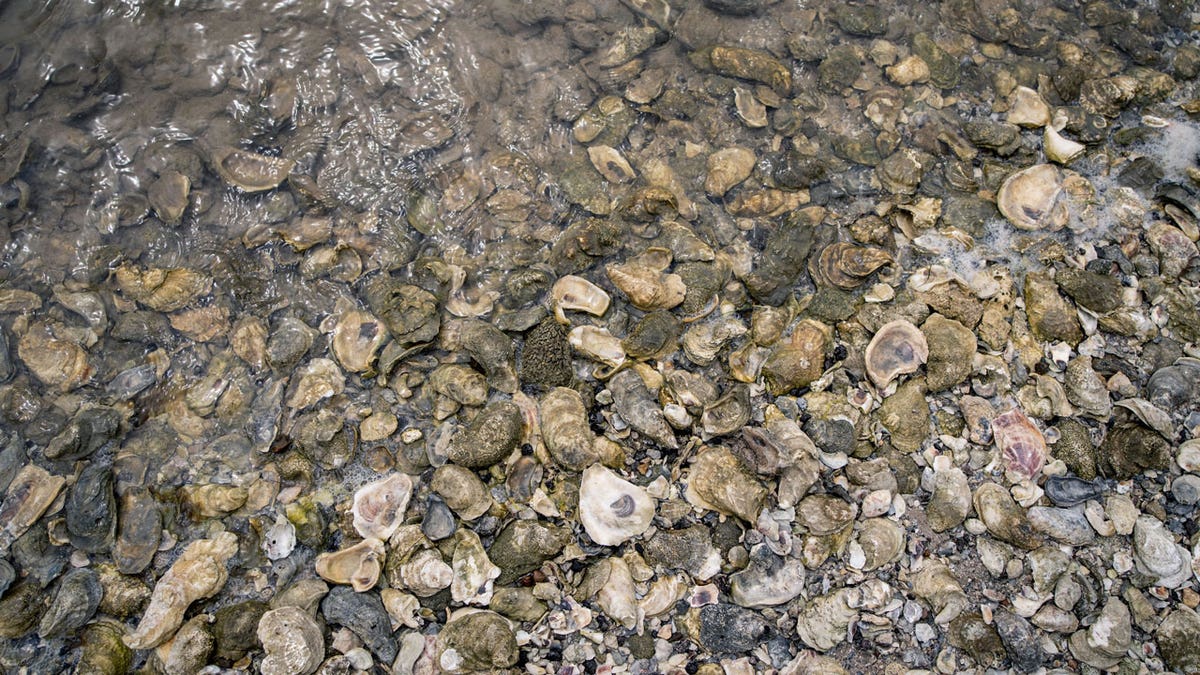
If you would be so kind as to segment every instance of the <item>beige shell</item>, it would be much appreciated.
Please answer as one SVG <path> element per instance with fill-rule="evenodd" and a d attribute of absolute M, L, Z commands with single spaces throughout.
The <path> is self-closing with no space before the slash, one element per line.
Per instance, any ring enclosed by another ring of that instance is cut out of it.
<path fill-rule="evenodd" d="M 603 145 L 593 145 L 588 148 L 588 156 L 596 170 L 610 183 L 627 183 L 636 179 L 637 173 L 621 153 L 612 147 Z"/>
<path fill-rule="evenodd" d="M 403 626 L 416 629 L 421 626 L 422 621 L 417 614 L 420 609 L 419 600 L 414 595 L 390 588 L 380 590 L 380 596 L 391 620 L 393 632 Z"/>
<path fill-rule="evenodd" d="M 1039 164 L 1014 173 L 1004 180 L 997 195 L 997 205 L 1002 214 L 1018 229 L 1033 231 L 1044 229 L 1058 230 L 1065 225 L 1069 217 L 1068 207 L 1062 196 L 1063 189 L 1061 172 L 1051 164 Z"/>
<path fill-rule="evenodd" d="M 755 97 L 753 92 L 741 87 L 734 87 L 734 94 L 735 109 L 739 117 L 746 126 L 752 128 L 765 128 L 769 122 L 766 106 Z"/>
<path fill-rule="evenodd" d="M 657 616 L 671 610 L 689 589 L 689 582 L 683 574 L 663 575 L 651 583 L 649 590 L 637 601 L 639 609 L 647 617 Z"/>
<path fill-rule="evenodd" d="M 258 192 L 273 189 L 286 179 L 296 161 L 261 155 L 230 147 L 221 147 L 212 152 L 212 162 L 218 174 L 227 182 L 248 193 Z"/>
<path fill-rule="evenodd" d="M 341 315 L 334 326 L 331 337 L 331 348 L 338 362 L 349 372 L 364 373 L 372 370 L 376 354 L 389 335 L 387 330 L 379 320 L 369 313 L 361 310 L 350 310 Z"/>
<path fill-rule="evenodd" d="M 610 297 L 605 291 L 589 281 L 580 277 L 572 275 L 566 275 L 556 281 L 551 290 L 555 315 L 559 322 L 565 324 L 569 323 L 564 313 L 565 310 L 582 311 L 597 316 L 603 315 L 608 309 L 610 302 Z"/>
<path fill-rule="evenodd" d="M 600 459 L 595 449 L 595 436 L 591 431 L 586 407 L 580 394 L 573 389 L 557 387 L 550 390 L 542 399 L 539 410 L 543 441 L 552 458 L 563 468 L 573 471 L 581 471 Z"/>
<path fill-rule="evenodd" d="M 492 597 L 494 580 L 500 576 L 502 570 L 490 561 L 478 535 L 469 529 L 461 528 L 455 534 L 456 543 L 451 564 L 453 578 L 450 586 L 452 599 L 457 603 L 487 606 Z"/>
<path fill-rule="evenodd" d="M 596 564 L 588 573 L 603 573 L 596 568 L 605 568 L 604 582 L 596 596 L 596 603 L 604 613 L 627 629 L 633 629 L 638 621 L 638 608 L 632 574 L 629 566 L 623 558 L 611 557 Z"/>
<path fill-rule="evenodd" d="M 894 262 L 893 257 L 885 250 L 874 247 L 857 245 L 846 242 L 837 242 L 824 248 L 819 256 L 812 263 L 810 268 L 814 277 L 844 290 L 852 290 L 862 284 L 868 276 L 883 266 Z"/>
<path fill-rule="evenodd" d="M 616 546 L 631 538 L 641 535 L 649 528 L 656 509 L 655 500 L 642 488 L 622 479 L 610 470 L 596 463 L 583 472 L 579 495 L 579 517 L 589 537 L 598 544 L 605 546 Z"/>
<path fill-rule="evenodd" d="M 317 556 L 315 566 L 317 574 L 327 581 L 334 583 L 351 585 L 356 592 L 364 592 L 374 587 L 378 581 L 386 553 L 386 549 L 383 542 L 375 538 L 368 538 L 357 544 L 333 553 L 323 553 Z"/>
<path fill-rule="evenodd" d="M 448 463 L 436 469 L 430 483 L 430 489 L 441 496 L 449 507 L 464 520 L 469 521 L 478 518 L 488 511 L 493 502 L 486 485 L 472 470 Z"/>
<path fill-rule="evenodd" d="M 295 409 L 306 408 L 326 398 L 340 394 L 345 390 L 345 376 L 333 360 L 322 358 L 315 358 L 297 370 L 293 376 L 292 389 L 287 400 L 288 406 Z"/>
<path fill-rule="evenodd" d="M 726 345 L 750 331 L 744 323 L 736 314 L 729 313 L 704 321 L 691 324 L 680 339 L 683 350 L 689 360 L 698 365 L 709 365 Z"/>
<path fill-rule="evenodd" d="M 682 303 L 686 294 L 686 288 L 680 275 L 665 272 L 671 261 L 671 252 L 665 249 L 651 248 L 645 253 L 624 263 L 610 263 L 604 268 L 611 282 L 626 295 L 634 306 L 643 311 L 668 310 Z"/>
<path fill-rule="evenodd" d="M 404 473 L 396 473 L 387 477 L 360 487 L 355 493 L 352 509 L 354 527 L 361 537 L 385 540 L 392 536 L 403 520 L 413 489 L 412 479 Z"/>
<path fill-rule="evenodd" d="M 1052 126 L 1048 125 L 1044 128 L 1043 139 L 1043 150 L 1047 158 L 1056 163 L 1065 165 L 1082 155 L 1086 151 L 1086 147 L 1082 144 L 1064 137 Z"/>
<path fill-rule="evenodd" d="M 1036 91 L 1024 86 L 1018 86 L 1013 91 L 1010 97 L 1009 108 L 1006 121 L 1011 124 L 1029 128 L 1035 128 L 1048 125 L 1051 119 L 1049 106 Z"/>
<path fill-rule="evenodd" d="M 868 375 L 877 388 L 884 389 L 892 380 L 901 375 L 915 372 L 928 358 L 929 352 L 926 339 L 919 329 L 905 319 L 899 319 L 886 324 L 877 331 L 867 347 L 864 359 Z"/>
<path fill-rule="evenodd" d="M 266 654 L 260 666 L 261 675 L 290 675 L 315 672 L 320 666 L 325 654 L 324 639 L 320 625 L 303 609 L 293 606 L 285 606 L 265 612 L 260 619 L 257 628 L 257 636 Z"/>
<path fill-rule="evenodd" d="M 0 536 L 0 548 L 7 551 L 8 545 L 27 531 L 45 512 L 55 500 L 66 484 L 66 480 L 62 476 L 54 475 L 33 463 L 29 463 L 22 468 L 9 485 L 3 502 L 0 506 L 0 522 L 3 526 Z"/>
<path fill-rule="evenodd" d="M 418 597 L 428 597 L 433 595 L 452 584 L 454 577 L 453 569 L 443 561 L 442 556 L 434 549 L 424 549 L 413 554 L 409 561 L 400 566 L 400 576 L 406 588 Z"/>
<path fill-rule="evenodd" d="M 619 368 L 626 362 L 626 354 L 621 340 L 612 335 L 607 329 L 586 325 L 573 328 L 568 334 L 568 341 L 575 350 L 590 359 L 604 364 L 613 369 Z"/>
<path fill-rule="evenodd" d="M 213 538 L 197 540 L 189 544 L 177 560 L 158 581 L 147 606 L 136 629 L 122 639 L 131 649 L 150 649 L 166 641 L 181 625 L 185 612 L 192 602 L 212 596 L 224 586 L 228 576 L 226 564 L 238 551 L 237 536 L 229 532 L 222 532 Z"/>
<path fill-rule="evenodd" d="M 704 450 L 692 460 L 685 497 L 694 506 L 723 514 L 736 516 L 749 523 L 756 523 L 769 492 L 757 479 L 749 468 L 727 448 L 718 446 Z"/>
<path fill-rule="evenodd" d="M 705 190 L 711 196 L 719 198 L 724 196 L 729 190 L 750 176 L 755 164 L 755 156 L 752 151 L 741 147 L 729 147 L 715 152 L 708 157 L 707 162 L 708 171 L 705 183 Z"/>

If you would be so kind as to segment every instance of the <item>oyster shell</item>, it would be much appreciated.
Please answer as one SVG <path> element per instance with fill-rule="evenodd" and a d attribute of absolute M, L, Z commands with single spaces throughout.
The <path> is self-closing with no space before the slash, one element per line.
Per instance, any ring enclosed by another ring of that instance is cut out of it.
<path fill-rule="evenodd" d="M 992 418 L 991 425 L 994 440 L 1004 462 L 1006 474 L 1012 482 L 1035 479 L 1040 473 L 1045 463 L 1047 448 L 1043 435 L 1018 408 Z"/>
<path fill-rule="evenodd" d="M 631 538 L 641 535 L 648 529 L 655 513 L 655 501 L 644 489 L 622 479 L 605 467 L 595 464 L 582 473 L 579 497 L 579 517 L 589 537 L 598 544 L 606 546 L 616 546 Z"/>
<path fill-rule="evenodd" d="M 451 596 L 454 602 L 486 606 L 493 597 L 493 582 L 501 575 L 501 569 L 491 562 L 477 534 L 470 530 L 462 528 L 455 535 L 455 546 L 451 566 L 453 574 L 451 585 Z"/>
<path fill-rule="evenodd" d="M 618 150 L 606 145 L 593 145 L 588 147 L 588 156 L 596 170 L 610 183 L 627 183 L 633 181 L 638 174 Z"/>
<path fill-rule="evenodd" d="M 889 252 L 882 249 L 868 246 L 861 246 L 845 242 L 837 242 L 824 248 L 821 253 L 812 263 L 813 277 L 844 290 L 852 290 L 865 282 L 866 278 L 883 266 L 891 264 L 895 261 Z"/>
<path fill-rule="evenodd" d="M 751 549 L 749 565 L 745 569 L 730 576 L 729 581 L 731 598 L 733 602 L 744 607 L 756 608 L 779 605 L 789 602 L 802 592 L 806 576 L 804 565 L 800 560 L 793 558 L 784 558 L 772 552 L 768 546 L 760 544 Z"/>
<path fill-rule="evenodd" d="M 65 392 L 78 388 L 91 377 L 93 370 L 89 363 L 88 352 L 75 340 L 68 337 L 65 328 L 58 324 L 38 321 L 30 326 L 17 343 L 17 355 L 40 382 Z"/>
<path fill-rule="evenodd" d="M 443 561 L 442 556 L 434 549 L 424 549 L 413 554 L 411 558 L 400 567 L 400 576 L 406 588 L 418 597 L 430 597 L 453 583 L 454 575 L 452 568 Z"/>
<path fill-rule="evenodd" d="M 9 544 L 22 535 L 36 522 L 55 500 L 66 484 L 66 480 L 61 476 L 54 475 L 32 463 L 28 463 L 19 471 L 8 486 L 3 503 L 0 506 L 0 534 L 0 549 L 7 550 Z"/>
<path fill-rule="evenodd" d="M 642 254 L 623 263 L 611 263 L 605 266 L 605 270 L 611 282 L 628 297 L 631 304 L 643 311 L 668 310 L 682 303 L 686 295 L 686 287 L 678 274 L 665 273 L 672 261 L 672 253 L 667 249 L 652 247 Z"/>
<path fill-rule="evenodd" d="M 997 196 L 997 205 L 1002 214 L 1018 229 L 1033 231 L 1044 229 L 1058 230 L 1067 223 L 1069 213 L 1065 199 L 1061 198 L 1063 190 L 1062 173 L 1055 167 L 1049 164 L 1040 164 L 1013 173 L 1002 183 Z"/>
<path fill-rule="evenodd" d="M 332 360 L 323 358 L 315 358 L 297 370 L 293 376 L 291 390 L 287 399 L 287 406 L 296 409 L 307 408 L 325 399 L 342 393 L 345 389 L 345 377 L 338 365 Z"/>
<path fill-rule="evenodd" d="M 473 471 L 453 464 L 445 464 L 435 470 L 430 483 L 430 489 L 441 496 L 447 505 L 462 519 L 468 521 L 478 518 L 488 511 L 493 502 L 486 486 Z"/>
<path fill-rule="evenodd" d="M 698 365 L 707 365 L 715 360 L 721 350 L 732 341 L 748 332 L 748 328 L 736 314 L 728 313 L 707 321 L 693 323 L 684 333 L 681 339 L 682 348 L 689 360 Z"/>
<path fill-rule="evenodd" d="M 294 525 L 281 513 L 276 519 L 273 525 L 266 529 L 262 543 L 264 551 L 268 559 L 272 561 L 280 560 L 289 556 L 296 546 L 296 530 Z"/>
<path fill-rule="evenodd" d="M 554 314 L 560 323 L 568 324 L 569 320 L 565 317 L 564 310 L 581 311 L 597 316 L 602 316 L 608 309 L 610 302 L 610 297 L 604 290 L 587 280 L 573 275 L 567 275 L 558 279 L 551 288 L 551 297 L 553 301 Z"/>
<path fill-rule="evenodd" d="M 351 510 L 353 517 L 353 526 L 359 535 L 367 539 L 373 538 L 385 541 L 392 536 L 402 523 L 413 489 L 412 479 L 405 473 L 396 473 L 387 477 L 362 486 L 355 493 Z"/>
<path fill-rule="evenodd" d="M 913 373 L 928 359 L 929 349 L 925 336 L 916 326 L 904 319 L 898 319 L 884 325 L 877 331 L 868 345 L 864 356 L 867 373 L 878 389 L 884 389 L 899 375 Z"/>
<path fill-rule="evenodd" d="M 321 627 L 308 613 L 299 607 L 285 606 L 265 612 L 258 622 L 257 637 L 266 655 L 260 667 L 261 675 L 306 675 L 316 672 L 325 656 L 325 642 Z"/>
<path fill-rule="evenodd" d="M 458 432 L 451 440 L 446 452 L 449 459 L 458 465 L 473 469 L 490 467 L 506 458 L 520 442 L 524 431 L 524 418 L 520 409 L 513 401 L 501 400 L 489 404 L 471 422 L 467 428 Z"/>
<path fill-rule="evenodd" d="M 595 448 L 596 437 L 591 430 L 586 408 L 580 394 L 575 390 L 557 386 L 546 393 L 540 404 L 540 420 L 543 441 L 552 458 L 563 468 L 573 471 L 581 471 L 601 459 Z"/>
<path fill-rule="evenodd" d="M 929 604 L 936 613 L 934 620 L 938 625 L 946 625 L 955 619 L 969 606 L 970 602 L 962 587 L 945 563 L 927 558 L 912 579 L 912 590 L 915 595 Z"/>
<path fill-rule="evenodd" d="M 588 595 L 594 594 L 597 604 L 606 615 L 628 629 L 632 629 L 637 625 L 639 618 L 639 608 L 636 598 L 634 581 L 629 564 L 621 557 L 611 557 L 598 561 L 589 568 L 584 583 L 590 589 L 597 589 Z"/>
<path fill-rule="evenodd" d="M 1011 124 L 1029 128 L 1035 128 L 1049 125 L 1051 119 L 1049 106 L 1036 91 L 1024 86 L 1017 86 L 1010 95 L 1009 108 L 1006 121 Z"/>
<path fill-rule="evenodd" d="M 762 365 L 761 372 L 768 391 L 773 395 L 782 395 L 794 389 L 807 386 L 820 377 L 824 370 L 825 357 L 832 342 L 832 332 L 827 325 L 811 319 L 803 319 L 793 327 L 790 337 L 777 343 Z"/>
<path fill-rule="evenodd" d="M 285 180 L 295 165 L 295 161 L 261 155 L 231 147 L 222 147 L 214 150 L 211 154 L 212 164 L 219 175 L 228 183 L 248 193 L 260 192 L 273 189 Z"/>
<path fill-rule="evenodd" d="M 200 539 L 189 544 L 180 556 L 155 585 L 150 601 L 136 629 L 122 639 L 132 649 L 147 649 L 157 646 L 168 639 L 180 626 L 188 606 L 194 601 L 214 595 L 225 585 L 228 575 L 225 565 L 238 551 L 237 536 L 229 532 L 223 532 L 210 539 Z"/>
<path fill-rule="evenodd" d="M 751 175 L 755 164 L 755 156 L 752 151 L 741 147 L 731 147 L 716 151 L 707 158 L 707 176 L 705 182 L 705 190 L 710 196 L 721 198 L 732 188 L 746 179 Z"/>
<path fill-rule="evenodd" d="M 331 334 L 330 346 L 339 364 L 349 372 L 368 373 L 373 372 L 373 363 L 378 351 L 388 337 L 387 331 L 380 321 L 370 313 L 360 310 L 350 310 L 339 316 Z"/>
<path fill-rule="evenodd" d="M 750 469 L 728 449 L 723 447 L 712 447 L 703 451 L 692 460 L 685 496 L 688 501 L 697 507 L 739 517 L 749 523 L 756 523 L 768 495 L 767 489 L 759 482 Z"/>
<path fill-rule="evenodd" d="M 626 362 L 626 354 L 621 340 L 612 335 L 606 329 L 588 325 L 574 327 L 568 334 L 568 341 L 575 350 L 592 360 L 597 361 L 607 366 L 610 373 L 621 367 Z"/>
<path fill-rule="evenodd" d="M 651 393 L 645 381 L 637 371 L 627 369 L 616 374 L 609 380 L 609 389 L 613 396 L 613 405 L 618 414 L 635 430 L 665 447 L 673 449 L 678 448 L 678 441 L 665 419 L 662 408 Z"/>
<path fill-rule="evenodd" d="M 386 551 L 383 542 L 375 538 L 367 538 L 357 544 L 336 552 L 319 554 L 316 559 L 315 566 L 317 574 L 327 581 L 338 584 L 350 584 L 356 592 L 364 592 L 374 587 L 378 581 Z"/>

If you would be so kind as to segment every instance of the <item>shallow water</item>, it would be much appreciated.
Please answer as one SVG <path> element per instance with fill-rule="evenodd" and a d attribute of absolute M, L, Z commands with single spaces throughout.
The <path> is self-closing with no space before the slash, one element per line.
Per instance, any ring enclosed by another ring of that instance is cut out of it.
<path fill-rule="evenodd" d="M 1196 206 L 1200 59 L 1195 9 L 1182 2 L 970 1 L 850 5 L 839 2 L 484 1 L 17 2 L 0 4 L 0 289 L 4 295 L 3 431 L 33 463 L 65 477 L 91 462 L 109 463 L 118 496 L 145 486 L 161 506 L 170 541 L 138 577 L 151 586 L 185 543 L 229 528 L 243 543 L 228 584 L 202 611 L 270 595 L 293 579 L 313 576 L 313 557 L 354 542 L 346 510 L 353 490 L 392 468 L 420 477 L 409 520 L 426 517 L 429 469 L 445 463 L 449 438 L 479 409 L 430 394 L 427 378 L 440 363 L 472 363 L 461 347 L 464 316 L 498 324 L 522 355 L 529 332 L 547 312 L 552 280 L 575 273 L 601 285 L 614 299 L 602 319 L 572 313 L 570 325 L 595 324 L 624 339 L 654 307 L 635 308 L 604 266 L 662 247 L 712 286 L 709 296 L 668 306 L 680 331 L 731 314 L 745 325 L 768 304 L 828 324 L 832 345 L 805 384 L 775 391 L 757 375 L 731 378 L 733 350 L 760 367 L 766 355 L 738 333 L 709 361 L 673 348 L 645 358 L 660 373 L 695 370 L 726 393 L 746 383 L 755 407 L 746 423 L 759 426 L 769 402 L 807 425 L 808 393 L 868 396 L 862 350 L 885 314 L 921 303 L 904 286 L 915 268 L 944 263 L 983 303 L 990 271 L 1008 269 L 1019 298 L 1027 273 L 1108 260 L 1127 290 L 1147 288 L 1129 333 L 1073 350 L 1095 352 L 1106 377 L 1127 370 L 1135 388 L 1193 346 L 1200 271 L 1186 218 L 1160 241 L 1146 239 L 1151 223 L 1170 218 L 1155 194 L 1180 183 Z M 1092 187 L 1055 228 L 1015 229 L 993 205 L 1005 177 L 1046 160 L 1042 124 L 1004 125 L 1016 86 L 1037 90 L 1087 152 L 1068 163 Z M 442 329 L 420 339 L 388 341 L 377 319 L 354 325 L 360 344 L 382 330 L 363 368 L 350 368 L 334 341 L 351 310 L 372 309 L 372 281 L 391 276 L 435 296 Z M 678 478 L 681 458 L 619 419 L 594 361 L 577 354 L 570 368 L 589 408 L 592 430 L 624 443 L 635 482 Z M 997 391 L 973 382 L 928 399 L 941 410 L 971 392 L 998 402 L 1055 369 L 1050 344 L 1025 331 L 979 352 L 1011 365 L 1011 380 Z M 931 669 L 941 642 L 876 638 L 863 629 L 830 655 L 853 671 L 890 662 Z M 120 431 L 80 464 L 44 452 L 80 412 L 97 405 L 120 411 Z M 260 540 L 288 502 L 321 512 L 323 530 L 280 561 L 265 559 Z M 817 254 L 838 240 L 874 246 L 890 263 L 829 287 Z M 14 632 L 0 659 L 11 668 L 37 649 L 46 672 L 79 658 L 79 641 Z M 499 504 L 473 526 L 486 544 L 510 519 L 548 513 L 505 496 L 508 464 L 481 473 Z M 213 484 L 248 487 L 250 503 L 207 516 L 183 488 Z M 167 303 L 140 274 L 161 268 L 198 272 L 195 291 Z M 247 191 L 222 165 L 224 159 L 286 166 L 263 191 Z M 751 154 L 732 186 L 711 187 L 714 152 L 737 145 Z M 31 365 L 37 354 L 60 349 L 85 359 L 78 372 L 46 373 Z M 311 342 L 286 358 L 270 351 L 270 342 L 297 319 Z M 304 374 L 328 362 L 338 383 L 309 400 L 299 393 Z M 834 565 L 807 579 L 813 594 L 862 580 Z M 990 580 L 966 546 L 960 571 L 974 602 Z M 552 502 L 569 504 L 579 478 L 567 470 L 544 484 Z M 722 67 L 713 45 L 755 50 L 764 63 Z M 786 630 L 754 667 L 781 667 L 781 651 L 806 647 Z M 396 431 L 361 441 L 360 423 L 373 416 L 395 415 Z M 855 440 L 884 447 L 889 434 L 860 414 Z M 1175 410 L 1179 443 L 1199 426 L 1191 400 Z M 900 294 L 875 315 L 862 297 L 881 283 Z M 939 442 L 932 433 L 921 451 L 899 452 L 918 474 Z M 481 357 L 493 401 L 515 394 Z M 537 636 L 522 658 L 555 662 L 547 639 Z M 111 554 L 105 546 L 70 558 L 75 565 L 105 564 Z M 922 558 L 926 531 L 907 520 L 912 556 Z M 915 52 L 929 68 L 910 83 L 901 69 Z M 1131 90 L 1124 98 L 1090 82 L 1119 77 Z M 845 493 L 835 460 L 827 460 L 826 489 Z M 969 460 L 973 486 L 984 476 L 983 444 Z M 675 641 L 673 649 L 695 663 L 716 658 Z M 536 399 L 542 388 L 521 373 L 522 392 Z M 213 663 L 246 669 L 258 655 Z M 168 216 L 170 196 L 183 200 L 178 222 Z M 55 530 L 56 506 L 34 527 Z M 898 563 L 877 574 L 900 586 Z M 427 613 L 432 634 L 447 597 Z M 684 424 L 676 432 L 689 453 L 692 436 Z M 776 234 L 804 230 L 803 245 Z M 1147 357 L 1146 342 L 1171 343 Z M 129 392 L 131 377 L 154 374 Z"/>

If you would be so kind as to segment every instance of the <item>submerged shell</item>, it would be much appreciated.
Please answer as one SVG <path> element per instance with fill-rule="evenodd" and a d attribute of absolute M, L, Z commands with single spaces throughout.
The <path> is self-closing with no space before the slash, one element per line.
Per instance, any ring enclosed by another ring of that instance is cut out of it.
<path fill-rule="evenodd" d="M 331 347 L 338 362 L 347 370 L 351 372 L 366 373 L 372 370 L 376 354 L 388 336 L 387 330 L 377 318 L 367 312 L 359 310 L 352 310 L 340 315 L 331 335 Z"/>
<path fill-rule="evenodd" d="M 554 313 L 559 322 L 565 324 L 570 323 L 564 314 L 564 310 L 581 311 L 597 316 L 603 315 L 608 309 L 610 302 L 610 297 L 604 290 L 584 278 L 572 275 L 567 275 L 558 279 L 550 290 L 553 301 Z"/>
<path fill-rule="evenodd" d="M 1046 441 L 1040 431 L 1018 408 L 992 418 L 991 426 L 995 443 L 1005 464 L 1006 472 L 1014 482 L 1035 479 L 1044 465 L 1047 453 Z"/>
<path fill-rule="evenodd" d="M 361 537 L 388 540 L 402 522 L 413 490 L 412 478 L 402 472 L 396 474 L 360 487 L 355 493 L 352 509 L 354 527 Z"/>
<path fill-rule="evenodd" d="M 237 536 L 229 532 L 223 532 L 210 539 L 197 540 L 188 545 L 178 559 L 158 581 L 151 596 L 150 602 L 134 632 L 122 638 L 125 644 L 134 649 L 149 649 L 167 640 L 181 625 L 185 612 L 192 602 L 212 596 L 223 588 L 228 577 L 226 564 L 238 551 Z"/>
<path fill-rule="evenodd" d="M 259 192 L 275 188 L 285 180 L 295 165 L 295 161 L 261 155 L 230 147 L 221 147 L 212 152 L 212 162 L 218 174 L 227 182 L 248 193 Z"/>
<path fill-rule="evenodd" d="M 368 538 L 355 545 L 333 553 L 323 553 L 317 556 L 315 563 L 316 572 L 324 579 L 333 583 L 350 585 L 358 592 L 364 592 L 375 586 L 382 571 L 383 560 L 386 554 L 386 548 L 381 540 L 374 538 Z"/>
<path fill-rule="evenodd" d="M 662 408 L 651 393 L 644 379 L 634 370 L 626 369 L 614 375 L 609 382 L 609 388 L 613 396 L 613 405 L 618 414 L 635 430 L 665 447 L 673 449 L 678 448 L 678 442 L 673 432 L 667 423 Z"/>
<path fill-rule="evenodd" d="M 670 265 L 671 253 L 663 249 L 651 248 L 644 254 L 624 263 L 611 263 L 604 268 L 611 282 L 628 297 L 631 304 L 644 311 L 668 310 L 682 303 L 686 295 L 686 287 L 681 277 L 677 274 L 664 273 L 665 268 Z"/>
<path fill-rule="evenodd" d="M 873 383 L 880 389 L 884 389 L 894 379 L 900 375 L 914 372 L 928 359 L 929 351 L 926 339 L 919 329 L 905 319 L 899 319 L 884 325 L 877 331 L 867 347 L 864 358 L 867 372 Z"/>
<path fill-rule="evenodd" d="M 624 480 L 603 466 L 596 464 L 585 470 L 582 476 L 579 495 L 579 517 L 589 537 L 599 545 L 616 546 L 631 538 L 641 535 L 648 529 L 655 513 L 655 501 L 644 489 Z"/>
<path fill-rule="evenodd" d="M 1062 174 L 1057 168 L 1049 164 L 1039 164 L 1014 173 L 1002 183 L 997 196 L 997 205 L 1002 214 L 1018 229 L 1033 231 L 1043 229 L 1058 229 L 1065 225 L 1069 215 L 1066 203 L 1060 197 L 1063 191 Z"/>
<path fill-rule="evenodd" d="M 832 285 L 845 290 L 851 290 L 858 287 L 874 272 L 885 265 L 892 264 L 895 260 L 887 251 L 874 247 L 857 245 L 846 242 L 837 242 L 824 248 L 819 256 L 814 262 L 814 277 L 819 278 Z"/>

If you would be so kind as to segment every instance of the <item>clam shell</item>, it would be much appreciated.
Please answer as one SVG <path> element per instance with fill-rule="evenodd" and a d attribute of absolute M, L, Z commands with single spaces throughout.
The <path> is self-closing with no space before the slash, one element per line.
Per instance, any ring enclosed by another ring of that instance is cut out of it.
<path fill-rule="evenodd" d="M 622 479 L 605 467 L 596 464 L 584 471 L 581 480 L 578 515 L 589 537 L 598 544 L 606 546 L 616 546 L 631 538 L 641 535 L 648 529 L 655 513 L 655 501 L 644 489 Z"/>
<path fill-rule="evenodd" d="M 865 354 L 865 364 L 868 375 L 877 388 L 884 389 L 894 379 L 900 375 L 914 372 L 928 359 L 929 349 L 924 334 L 907 320 L 899 319 L 886 324 L 877 331 L 868 345 Z"/>
<path fill-rule="evenodd" d="M 360 487 L 355 494 L 351 511 L 353 515 L 353 526 L 361 537 L 386 540 L 393 535 L 403 520 L 412 493 L 413 485 L 411 478 L 404 473 L 398 473 Z"/>

